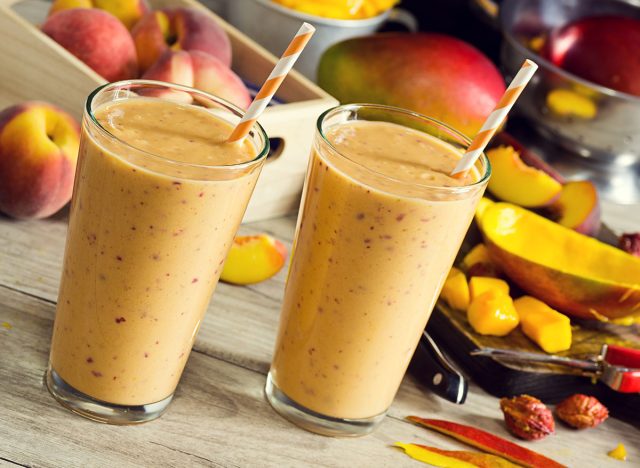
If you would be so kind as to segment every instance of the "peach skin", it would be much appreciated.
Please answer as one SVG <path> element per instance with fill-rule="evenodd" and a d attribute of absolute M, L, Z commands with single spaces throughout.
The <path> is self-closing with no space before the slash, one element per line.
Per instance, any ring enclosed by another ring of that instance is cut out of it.
<path fill-rule="evenodd" d="M 219 24 L 205 14 L 195 9 L 185 8 L 177 8 L 173 9 L 163 9 L 147 13 L 140 20 L 131 31 L 138 54 L 139 63 L 142 73 L 150 68 L 166 50 L 198 50 L 206 52 L 220 60 L 228 68 L 231 64 L 231 47 L 229 39 Z"/>
<path fill-rule="evenodd" d="M 75 8 L 61 11 L 49 17 L 42 27 L 42 31 L 108 81 L 118 81 L 137 77 L 138 67 L 135 46 L 129 32 L 121 22 L 110 13 L 97 9 Z"/>
<path fill-rule="evenodd" d="M 74 118 L 60 109 L 48 103 L 33 101 L 7 108 L 0 113 L 0 211 L 14 218 L 43 218 L 56 212 L 68 202 L 71 197 L 79 143 L 80 128 Z"/>
<path fill-rule="evenodd" d="M 236 236 L 226 259 L 220 279 L 225 282 L 241 285 L 251 284 L 263 281 L 275 275 L 284 266 L 287 255 L 286 247 L 281 242 L 266 234 L 250 236 Z"/>
<path fill-rule="evenodd" d="M 597 189 L 593 183 L 587 180 L 567 182 L 563 187 L 559 198 L 549 209 L 551 216 L 557 223 L 581 233 L 592 236 L 596 235 L 600 228 L 600 210 L 599 199 Z"/>
<path fill-rule="evenodd" d="M 527 165 L 522 161 L 518 153 L 511 147 L 500 146 L 487 151 L 487 155 L 491 163 L 492 169 L 492 175 L 488 185 L 488 190 L 499 199 L 525 207 L 539 207 L 546 206 L 554 202 L 560 195 L 562 185 L 552 177 L 543 171 Z"/>
<path fill-rule="evenodd" d="M 241 79 L 225 65 L 213 56 L 201 51 L 179 51 L 167 50 L 158 60 L 142 77 L 146 79 L 164 81 L 190 86 L 220 97 L 244 109 L 248 107 L 251 101 L 250 94 Z"/>
<path fill-rule="evenodd" d="M 116 17 L 130 30 L 140 18 L 150 10 L 149 6 L 146 0 L 55 0 L 52 4 L 48 14 L 50 16 L 60 11 L 75 8 L 97 8 L 108 12 Z"/>

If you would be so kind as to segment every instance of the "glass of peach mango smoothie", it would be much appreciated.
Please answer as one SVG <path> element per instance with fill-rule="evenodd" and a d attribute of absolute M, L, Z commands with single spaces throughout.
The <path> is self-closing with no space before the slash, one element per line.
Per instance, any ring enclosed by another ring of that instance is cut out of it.
<path fill-rule="evenodd" d="M 142 423 L 160 416 L 171 400 L 230 247 L 269 150 L 268 137 L 257 123 L 242 143 L 229 144 L 225 142 L 243 112 L 217 97 L 186 87 L 139 80 L 108 84 L 94 91 L 87 99 L 83 120 L 80 151 L 70 215 L 64 263 L 53 334 L 49 368 L 46 377 L 47 386 L 57 400 L 72 411 L 98 421 L 116 424 Z"/>
<path fill-rule="evenodd" d="M 319 118 L 304 190 L 273 360 L 266 384 L 266 396 L 273 407 L 286 418 L 310 431 L 332 436 L 355 436 L 370 433 L 381 422 L 391 404 L 488 181 L 490 170 L 488 159 L 483 155 L 467 175 L 459 179 L 449 176 L 470 140 L 442 123 L 409 111 L 380 105 L 354 104 L 331 109 Z"/>

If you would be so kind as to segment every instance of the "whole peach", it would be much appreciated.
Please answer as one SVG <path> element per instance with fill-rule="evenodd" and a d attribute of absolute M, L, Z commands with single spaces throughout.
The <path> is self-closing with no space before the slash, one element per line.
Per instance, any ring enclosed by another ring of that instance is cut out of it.
<path fill-rule="evenodd" d="M 47 19 L 41 30 L 108 81 L 115 81 L 137 77 L 138 68 L 135 45 L 129 32 L 119 20 L 109 13 L 96 9 L 75 8 L 58 12 Z"/>
<path fill-rule="evenodd" d="M 138 54 L 139 63 L 142 73 L 151 67 L 166 50 L 199 50 L 211 54 L 228 67 L 231 63 L 231 45 L 226 33 L 218 23 L 202 12 L 191 8 L 176 8 L 174 9 L 163 9 L 148 13 L 140 20 L 132 30 L 132 34 Z"/>
<path fill-rule="evenodd" d="M 219 60 L 205 52 L 197 51 L 175 51 L 169 50 L 163 54 L 157 62 L 143 75 L 144 79 L 163 81 L 190 86 L 217 96 L 226 100 L 244 109 L 248 107 L 251 101 L 250 94 L 241 79 L 230 69 Z M 168 91 L 155 94 L 168 97 L 167 93 L 172 93 Z M 175 95 L 174 99 L 181 99 Z"/>
<path fill-rule="evenodd" d="M 15 218 L 40 218 L 48 216 L 56 212 L 66 204 L 71 198 L 79 144 L 80 127 L 73 117 L 55 106 L 43 102 L 31 101 L 5 109 L 0 114 L 0 211 Z"/>
<path fill-rule="evenodd" d="M 50 16 L 60 11 L 75 8 L 96 8 L 104 10 L 110 13 L 116 17 L 130 30 L 140 18 L 150 10 L 149 6 L 146 0 L 54 0 L 48 14 Z"/>

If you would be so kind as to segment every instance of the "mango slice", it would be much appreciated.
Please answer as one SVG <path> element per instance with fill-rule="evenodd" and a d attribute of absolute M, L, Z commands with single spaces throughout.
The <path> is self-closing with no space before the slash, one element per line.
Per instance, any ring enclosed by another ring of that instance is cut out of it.
<path fill-rule="evenodd" d="M 460 310 L 465 310 L 468 308 L 470 300 L 469 287 L 464 273 L 460 270 L 454 267 L 450 271 L 439 296 L 448 303 L 452 308 Z"/>
<path fill-rule="evenodd" d="M 562 189 L 562 185 L 547 173 L 534 167 L 528 166 L 522 161 L 518 152 L 512 146 L 502 146 L 487 150 L 486 154 L 490 161 L 492 168 L 492 173 L 487 189 L 494 195 L 501 200 L 526 207 L 540 207 L 549 205 L 557 199 Z"/>
<path fill-rule="evenodd" d="M 553 353 L 569 349 L 571 345 L 572 335 L 570 321 L 568 317 L 554 310 L 543 302 L 530 296 L 524 296 L 514 301 L 514 306 L 520 318 L 520 323 L 523 333 L 542 348 L 546 353 Z"/>
<path fill-rule="evenodd" d="M 487 208 L 478 224 L 492 257 L 508 277 L 529 294 L 541 300 L 558 311 L 578 317 L 604 320 L 624 317 L 640 312 L 640 259 L 588 236 L 583 235 L 522 208 L 508 203 L 497 203 Z"/>
<path fill-rule="evenodd" d="M 469 283 L 470 297 L 472 301 L 479 296 L 488 291 L 493 291 L 497 293 L 501 293 L 509 297 L 509 286 L 507 282 L 503 280 L 495 278 L 476 276 L 470 279 Z"/>
<path fill-rule="evenodd" d="M 518 326 L 519 322 L 519 318 L 510 296 L 499 290 L 491 289 L 476 297 L 472 300 L 467 311 L 467 317 L 470 324 L 477 333 L 484 335 L 501 336 L 505 336 Z"/>

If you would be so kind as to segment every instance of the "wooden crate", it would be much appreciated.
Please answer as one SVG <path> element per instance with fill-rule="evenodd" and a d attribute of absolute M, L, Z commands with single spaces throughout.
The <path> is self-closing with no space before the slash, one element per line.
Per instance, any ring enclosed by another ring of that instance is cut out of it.
<path fill-rule="evenodd" d="M 98 86 L 104 84 L 105 80 L 34 26 L 44 18 L 50 3 L 39 0 L 0 0 L 0 109 L 27 100 L 43 100 L 57 105 L 80 119 L 86 96 Z M 245 222 L 275 217 L 295 211 L 298 204 L 316 120 L 321 112 L 337 104 L 335 99 L 297 72 L 291 71 L 276 96 L 286 104 L 268 108 L 260 120 L 270 138 L 281 139 L 279 150 L 268 159 L 244 218 Z M 182 6 L 199 8 L 221 24 L 229 36 L 233 51 L 232 69 L 244 79 L 258 85 L 264 81 L 275 64 L 277 58 L 195 0 L 149 0 L 153 9 Z"/>

